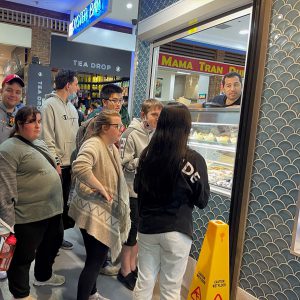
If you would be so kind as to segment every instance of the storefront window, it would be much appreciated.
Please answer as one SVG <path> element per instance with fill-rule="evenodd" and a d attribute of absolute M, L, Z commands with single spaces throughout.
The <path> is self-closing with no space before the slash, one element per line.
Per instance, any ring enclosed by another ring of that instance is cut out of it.
<path fill-rule="evenodd" d="M 251 8 L 213 22 L 199 26 L 161 42 L 154 44 L 152 76 L 151 81 L 150 96 L 157 98 L 166 103 L 173 101 L 181 102 L 190 108 L 193 122 L 189 142 L 189 146 L 204 156 L 208 165 L 210 182 L 212 191 L 229 196 L 231 193 L 236 147 L 238 136 L 240 112 L 247 54 Z"/>

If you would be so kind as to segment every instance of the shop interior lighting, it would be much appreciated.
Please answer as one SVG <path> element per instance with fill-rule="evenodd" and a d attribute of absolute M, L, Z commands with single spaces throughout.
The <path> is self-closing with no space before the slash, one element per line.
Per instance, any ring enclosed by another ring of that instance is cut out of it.
<path fill-rule="evenodd" d="M 249 32 L 249 30 L 247 29 L 243 30 L 241 30 L 240 29 L 239 34 L 244 35 L 248 34 Z"/>
<path fill-rule="evenodd" d="M 126 7 L 129 9 L 131 9 L 133 6 L 133 4 L 131 3 L 127 3 Z"/>
<path fill-rule="evenodd" d="M 179 71 L 175 72 L 178 74 L 187 75 L 191 75 L 191 73 Z"/>

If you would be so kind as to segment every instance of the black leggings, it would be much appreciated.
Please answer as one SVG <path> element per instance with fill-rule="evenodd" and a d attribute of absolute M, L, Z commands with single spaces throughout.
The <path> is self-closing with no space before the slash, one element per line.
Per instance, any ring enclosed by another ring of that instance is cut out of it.
<path fill-rule="evenodd" d="M 79 278 L 77 296 L 77 300 L 88 300 L 89 296 L 95 294 L 97 291 L 96 283 L 99 272 L 107 256 L 107 253 L 109 248 L 96 239 L 92 236 L 88 234 L 86 230 L 80 229 L 83 237 L 84 243 L 86 250 L 86 258 L 85 265 L 81 273 Z"/>
<path fill-rule="evenodd" d="M 8 277 L 9 289 L 15 298 L 21 298 L 29 296 L 30 291 L 29 278 L 29 272 L 31 264 L 35 258 L 34 274 L 37 281 L 47 281 L 52 275 L 52 266 L 62 242 L 63 236 L 63 228 L 61 215 L 57 215 L 50 218 L 35 222 L 23 224 L 16 224 L 14 228 L 17 241 L 16 247 L 10 267 L 7 273 Z"/>

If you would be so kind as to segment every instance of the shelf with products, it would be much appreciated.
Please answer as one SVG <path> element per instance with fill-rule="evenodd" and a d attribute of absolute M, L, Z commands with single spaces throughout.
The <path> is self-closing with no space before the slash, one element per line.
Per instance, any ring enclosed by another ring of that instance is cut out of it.
<path fill-rule="evenodd" d="M 115 84 L 123 88 L 123 96 L 128 96 L 129 92 L 129 78 L 125 78 L 113 76 L 96 75 L 90 74 L 79 74 L 77 75 L 78 79 L 78 83 L 82 96 L 87 98 L 90 99 L 96 99 L 100 98 L 100 93 L 103 86 L 107 84 Z"/>
<path fill-rule="evenodd" d="M 202 155 L 207 162 L 209 182 L 213 192 L 229 196 L 231 195 L 231 191 L 233 179 L 234 164 L 235 158 L 239 124 L 240 110 L 236 108 L 221 108 L 215 109 L 208 108 L 204 109 L 190 109 L 192 118 L 192 127 L 188 143 L 190 147 Z"/>

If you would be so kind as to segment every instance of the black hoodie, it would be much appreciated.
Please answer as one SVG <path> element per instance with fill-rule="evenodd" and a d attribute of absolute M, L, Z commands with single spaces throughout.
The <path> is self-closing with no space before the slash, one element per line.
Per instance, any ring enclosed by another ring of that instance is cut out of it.
<path fill-rule="evenodd" d="M 134 183 L 134 190 L 138 193 L 139 207 L 139 224 L 138 231 L 145 234 L 154 234 L 175 231 L 186 234 L 191 237 L 193 232 L 192 213 L 194 205 L 202 209 L 206 207 L 210 192 L 208 181 L 207 168 L 204 158 L 200 154 L 189 148 L 184 166 L 177 180 L 176 186 L 170 198 L 167 202 L 160 198 L 153 199 L 143 188 L 139 180 L 142 170 L 138 168 Z"/>

